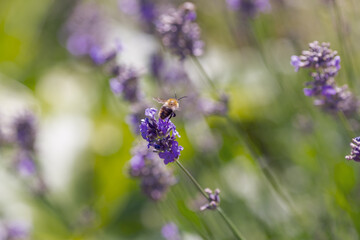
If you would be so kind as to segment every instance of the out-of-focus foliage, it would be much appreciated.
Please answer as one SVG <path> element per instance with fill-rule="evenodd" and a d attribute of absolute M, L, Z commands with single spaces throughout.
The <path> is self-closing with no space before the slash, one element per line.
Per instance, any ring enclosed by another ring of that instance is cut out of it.
<path fill-rule="evenodd" d="M 66 23 L 76 7 L 87 1 L 12 0 L 0 2 L 0 133 L 11 135 L 12 123 L 19 117 L 31 111 L 37 120 L 36 161 L 46 186 L 47 194 L 42 194 L 41 183 L 22 177 L 13 169 L 18 150 L 3 144 L 0 134 L 0 225 L 18 220 L 26 223 L 22 230 L 31 232 L 29 239 L 48 240 L 69 239 L 163 239 L 161 228 L 170 221 L 176 224 L 182 239 L 235 239 L 217 211 L 198 211 L 199 194 L 196 189 L 174 162 L 166 165 L 178 181 L 161 201 L 151 202 L 142 192 L 138 181 L 130 176 L 129 168 L 132 148 L 139 142 L 144 142 L 140 135 L 134 132 L 128 116 L 133 112 L 144 112 L 146 107 L 161 107 L 152 98 L 157 97 L 190 96 L 181 101 L 181 109 L 172 120 L 181 137 L 176 139 L 183 148 L 179 159 L 202 185 L 211 189 L 221 188 L 221 207 L 247 239 L 355 239 L 360 237 L 360 194 L 359 163 L 344 159 L 350 152 L 350 140 L 359 134 L 359 118 L 349 121 L 343 116 L 332 116 L 313 105 L 312 100 L 303 94 L 304 83 L 311 79 L 306 70 L 295 73 L 290 61 L 291 55 L 300 55 L 311 41 L 329 42 L 341 58 L 341 67 L 335 81 L 340 85 L 347 84 L 354 95 L 359 97 L 360 32 L 360 9 L 357 1 L 333 0 L 269 0 L 270 8 L 248 16 L 228 8 L 225 0 L 196 0 L 197 23 L 201 31 L 201 38 L 205 45 L 203 55 L 196 60 L 190 57 L 181 62 L 162 46 L 159 37 L 123 4 L 137 1 L 88 1 L 107 16 L 106 25 L 112 36 L 121 42 L 121 51 L 115 60 L 138 70 L 141 93 L 148 106 L 135 106 L 111 93 L 109 70 L 93 63 L 89 57 L 77 57 L 70 54 L 66 47 Z M 161 77 L 154 78 L 149 67 L 150 57 L 157 52 L 162 52 L 167 65 L 181 69 L 164 72 L 162 76 L 184 76 L 181 81 L 163 82 Z M 217 100 L 217 92 L 227 94 L 228 109 L 221 105 L 216 110 L 218 115 L 202 113 L 196 106 L 204 107 Z M 156 1 L 165 8 L 178 7 L 183 1 Z M 200 63 L 213 82 L 213 89 L 196 62 Z"/>

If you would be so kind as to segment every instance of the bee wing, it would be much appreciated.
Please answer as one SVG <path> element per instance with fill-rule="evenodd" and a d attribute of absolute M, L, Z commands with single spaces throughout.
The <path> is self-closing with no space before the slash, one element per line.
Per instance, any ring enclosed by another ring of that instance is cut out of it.
<path fill-rule="evenodd" d="M 159 103 L 163 104 L 168 100 L 166 100 L 159 98 L 153 98 L 153 100 Z"/>

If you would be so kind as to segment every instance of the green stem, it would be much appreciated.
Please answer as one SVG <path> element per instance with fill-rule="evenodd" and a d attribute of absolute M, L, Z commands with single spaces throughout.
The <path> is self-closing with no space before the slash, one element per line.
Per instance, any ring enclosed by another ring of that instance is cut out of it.
<path fill-rule="evenodd" d="M 226 215 L 220 207 L 218 207 L 217 210 L 220 214 L 231 230 L 238 240 L 245 240 L 245 238 L 241 236 L 241 235 L 237 230 L 233 223 Z"/>
<path fill-rule="evenodd" d="M 36 198 L 34 198 L 40 201 L 47 209 L 51 211 L 54 216 L 65 226 L 67 230 L 71 231 L 72 229 L 72 227 L 67 218 L 64 214 L 62 210 L 56 206 L 51 202 L 49 200 L 46 196 L 42 195 L 36 195 Z"/>
<path fill-rule="evenodd" d="M 207 199 L 208 199 L 208 195 L 203 189 L 197 181 L 185 167 L 181 164 L 179 160 L 176 161 L 177 164 L 184 172 L 190 179 L 202 195 Z"/>
<path fill-rule="evenodd" d="M 260 151 L 251 140 L 244 130 L 243 130 L 241 124 L 239 128 L 227 115 L 226 118 L 228 125 L 231 129 L 232 134 L 235 134 L 236 138 L 245 143 L 246 146 L 250 152 L 252 156 L 257 162 L 261 171 L 270 185 L 272 187 L 279 197 L 283 199 L 294 212 L 296 212 L 295 208 L 292 205 L 290 200 L 275 179 L 276 179 L 274 175 L 267 165 L 261 158 L 261 154 Z M 207 80 L 210 84 L 209 85 L 218 93 L 216 90 L 216 87 L 211 79 L 202 66 L 199 60 L 194 56 L 192 59 Z M 245 139 L 243 141 L 242 135 Z M 240 136 L 239 131 L 241 134 Z"/>
<path fill-rule="evenodd" d="M 244 239 L 238 231 L 233 223 L 227 216 L 220 207 L 216 207 L 217 211 L 219 212 L 223 219 L 230 229 L 234 235 L 237 240 L 244 240 Z M 188 170 L 181 164 L 179 160 L 176 161 L 177 164 L 189 178 L 203 196 L 208 200 L 209 198 L 208 194 L 205 192 L 201 186 Z"/>

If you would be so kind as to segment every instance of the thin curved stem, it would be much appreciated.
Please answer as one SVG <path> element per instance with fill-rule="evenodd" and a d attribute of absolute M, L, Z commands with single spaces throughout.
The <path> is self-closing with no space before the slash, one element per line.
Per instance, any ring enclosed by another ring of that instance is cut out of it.
<path fill-rule="evenodd" d="M 206 193 L 197 181 L 187 169 L 181 164 L 179 160 L 176 161 L 176 162 L 179 167 L 180 167 L 193 183 L 202 195 L 207 199 L 208 199 L 208 194 L 206 194 Z"/>
<path fill-rule="evenodd" d="M 245 238 L 241 236 L 241 235 L 236 228 L 234 224 L 227 216 L 220 207 L 217 207 L 216 209 L 220 214 L 225 222 L 228 226 L 234 235 L 237 240 L 245 240 Z M 208 195 L 197 181 L 187 169 L 181 164 L 179 160 L 176 161 L 177 164 L 189 178 L 203 196 L 207 199 L 209 199 L 209 197 Z"/>
<path fill-rule="evenodd" d="M 220 214 L 224 220 L 230 228 L 234 235 L 239 240 L 245 240 L 245 238 L 241 236 L 241 235 L 237 230 L 233 223 L 226 215 L 220 207 L 216 208 L 216 209 Z"/>
<path fill-rule="evenodd" d="M 280 185 L 275 179 L 276 179 L 274 175 L 267 165 L 261 158 L 260 151 L 249 138 L 246 134 L 241 125 L 239 127 L 229 118 L 231 117 L 226 116 L 227 124 L 228 122 L 230 129 L 231 127 L 231 132 L 235 134 L 235 137 L 244 142 L 246 146 L 254 158 L 256 159 L 260 169 L 271 186 L 280 198 L 282 198 L 294 212 L 296 212 L 295 208 L 292 206 L 291 201 L 284 192 L 284 191 Z M 206 72 L 199 60 L 194 56 L 192 59 L 202 73 L 204 77 L 209 83 L 209 84 L 216 93 L 219 94 L 212 80 Z M 239 134 L 242 133 L 243 137 Z"/>

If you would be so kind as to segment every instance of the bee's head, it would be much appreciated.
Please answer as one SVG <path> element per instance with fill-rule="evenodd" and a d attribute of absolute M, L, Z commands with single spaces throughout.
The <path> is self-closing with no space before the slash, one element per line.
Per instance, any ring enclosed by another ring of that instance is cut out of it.
<path fill-rule="evenodd" d="M 177 99 L 173 98 L 169 98 L 171 99 L 168 99 L 166 103 L 167 107 L 172 108 L 174 110 L 178 108 L 179 108 L 179 104 Z"/>

